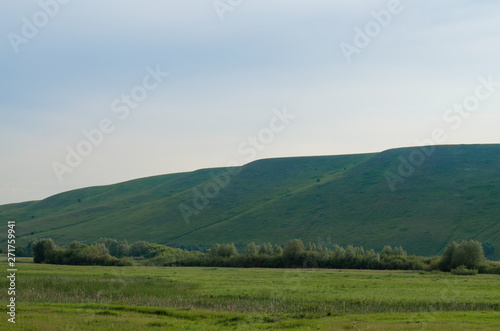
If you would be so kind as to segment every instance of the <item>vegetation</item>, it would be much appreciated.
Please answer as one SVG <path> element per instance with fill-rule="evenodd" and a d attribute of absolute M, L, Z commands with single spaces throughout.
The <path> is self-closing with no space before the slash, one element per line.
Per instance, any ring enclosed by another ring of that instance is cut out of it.
<path fill-rule="evenodd" d="M 454 275 L 474 275 L 478 274 L 478 270 L 476 269 L 468 269 L 466 266 L 462 265 L 450 271 Z"/>
<path fill-rule="evenodd" d="M 32 244 L 33 254 L 35 263 L 61 264 L 74 265 L 92 265 L 115 266 L 124 266 L 131 265 L 131 261 L 122 258 L 120 259 L 111 256 L 108 249 L 102 244 L 98 244 L 90 246 L 75 241 L 71 243 L 67 249 L 57 248 L 52 239 L 41 239 L 36 241 Z"/>
<path fill-rule="evenodd" d="M 57 247 L 51 239 L 41 239 L 31 244 L 34 254 L 34 263 L 43 263 L 78 265 L 131 265 L 131 258 L 144 265 L 169 266 L 190 266 L 251 268 L 319 268 L 342 269 L 403 270 L 421 270 L 430 271 L 440 269 L 444 271 L 454 270 L 455 275 L 461 272 L 500 273 L 500 266 L 496 263 L 485 261 L 481 243 L 474 241 L 464 241 L 459 244 L 453 242 L 446 248 L 444 257 L 427 258 L 408 255 L 402 247 L 385 246 L 380 253 L 349 245 L 345 248 L 337 245 L 331 251 L 320 244 L 310 243 L 305 244 L 299 239 L 291 240 L 283 247 L 269 243 L 258 245 L 252 242 L 244 250 L 244 254 L 239 254 L 234 244 L 216 244 L 205 252 L 183 250 L 141 241 L 129 245 L 126 241 L 119 242 L 113 239 L 101 238 L 96 244 L 89 246 L 75 241 L 66 249 Z"/>
<path fill-rule="evenodd" d="M 492 260 L 495 259 L 496 250 L 496 246 L 490 241 L 487 241 L 482 243 L 483 248 L 486 259 L 487 258 Z"/>
<path fill-rule="evenodd" d="M 445 249 L 440 265 L 440 269 L 443 271 L 449 271 L 456 268 L 460 266 L 470 269 L 477 269 L 482 263 L 484 259 L 484 253 L 483 248 L 481 243 L 476 241 L 471 240 L 469 241 L 462 241 L 459 245 L 455 242 L 450 243 Z"/>
<path fill-rule="evenodd" d="M 299 238 L 305 242 L 318 242 L 332 250 L 335 244 L 345 247 L 349 244 L 379 251 L 386 245 L 403 246 L 409 253 L 424 256 L 441 255 L 448 242 L 469 239 L 481 241 L 488 258 L 495 260 L 500 258 L 496 249 L 500 244 L 498 216 L 500 212 L 500 156 L 500 145 L 472 145 L 468 146 L 436 146 L 432 155 L 401 183 L 397 183 L 395 193 L 390 190 L 384 175 L 388 172 L 398 173 L 402 158 L 407 158 L 416 148 L 390 150 L 376 154 L 275 159 L 257 161 L 237 169 L 238 175 L 229 175 L 230 183 L 226 185 L 221 181 L 219 193 L 202 203 L 205 187 L 217 183 L 214 178 L 224 179 L 228 169 L 207 169 L 194 172 L 145 178 L 114 185 L 88 188 L 60 194 L 41 201 L 0 206 L 0 219 L 16 221 L 18 238 L 23 245 L 34 239 L 57 238 L 59 244 L 69 245 L 75 239 L 86 243 L 96 242 L 103 234 L 132 242 L 142 240 L 169 245 L 173 247 L 212 246 L 218 242 L 232 243 L 241 251 L 251 242 L 259 244 L 271 242 L 284 246 L 290 239 Z M 186 224 L 179 209 L 180 204 L 195 208 L 198 213 L 192 215 Z M 199 211 L 193 203 L 196 197 L 200 205 L 207 205 Z"/>
<path fill-rule="evenodd" d="M 240 330 L 275 329 L 283 330 L 332 329 L 363 329 L 378 330 L 415 329 L 438 330 L 498 330 L 500 326 L 500 295 L 497 275 L 478 275 L 474 277 L 458 277 L 442 272 L 422 273 L 411 271 L 367 271 L 312 269 L 251 269 L 179 267 L 169 268 L 134 266 L 126 267 L 70 266 L 35 264 L 22 259 L 17 264 L 19 274 L 17 300 L 23 308 L 16 321 L 18 329 L 64 330 L 68 329 L 89 330 L 113 329 L 134 330 L 164 329 L 183 330 Z M 0 291 L 0 301 L 8 302 L 8 291 Z M 7 288 L 8 279 L 4 279 L 2 287 Z M 1 309 L 4 313 L 7 308 L 4 304 Z"/>
<path fill-rule="evenodd" d="M 464 241 L 460 244 L 452 243 L 447 247 L 445 256 L 428 258 L 415 256 L 408 256 L 406 251 L 401 247 L 395 247 L 385 246 L 380 253 L 350 245 L 343 247 L 336 245 L 331 251 L 320 244 L 309 243 L 305 246 L 300 239 L 295 239 L 288 242 L 284 248 L 268 243 L 259 246 L 252 242 L 248 244 L 241 255 L 236 252 L 234 245 L 223 245 L 217 244 L 205 254 L 199 253 L 195 255 L 191 253 L 184 254 L 174 261 L 170 260 L 163 262 L 161 256 L 155 259 L 155 265 L 203 266 L 207 267 L 260 268 L 322 268 L 345 269 L 396 270 L 421 270 L 428 271 L 439 270 L 448 271 L 455 270 L 453 274 L 458 274 L 466 269 L 468 274 L 486 273 L 495 274 L 500 274 L 500 264 L 485 260 L 481 247 L 481 243 L 474 241 Z M 229 249 L 231 254 L 225 253 Z M 451 257 L 448 257 L 452 251 Z"/>

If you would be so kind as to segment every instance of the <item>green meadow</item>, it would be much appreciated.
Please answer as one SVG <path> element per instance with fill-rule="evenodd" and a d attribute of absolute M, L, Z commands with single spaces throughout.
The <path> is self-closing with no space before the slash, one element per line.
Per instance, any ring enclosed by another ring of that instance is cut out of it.
<path fill-rule="evenodd" d="M 253 330 L 257 329 L 296 330 L 385 330 L 398 329 L 455 330 L 459 329 L 494 330 L 500 328 L 500 277 L 495 275 L 457 276 L 439 272 L 335 270 L 312 269 L 257 269 L 203 268 L 68 266 L 35 264 L 26 258 L 18 262 L 16 300 L 17 304 L 16 329 L 25 330 L 145 330 L 149 329 L 196 330 Z M 0 301 L 8 303 L 7 291 L 0 291 Z M 5 315 L 0 325 L 7 325 L 6 305 L 1 304 Z M 7 288 L 7 279 L 2 277 L 3 288 Z"/>

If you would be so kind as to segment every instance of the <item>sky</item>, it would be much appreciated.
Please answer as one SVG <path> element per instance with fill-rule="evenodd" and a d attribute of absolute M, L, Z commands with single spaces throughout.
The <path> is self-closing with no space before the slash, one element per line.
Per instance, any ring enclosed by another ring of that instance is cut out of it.
<path fill-rule="evenodd" d="M 364 153 L 434 143 L 449 144 L 500 143 L 500 71 L 500 5 L 499 1 L 323 0 L 160 0 L 138 1 L 129 0 L 85 1 L 55 0 L 25 1 L 0 2 L 0 204 L 43 199 L 54 194 L 83 187 L 110 184 L 148 176 L 243 164 L 263 158 Z M 437 128 L 445 132 L 445 139 L 435 141 L 432 134 Z"/>

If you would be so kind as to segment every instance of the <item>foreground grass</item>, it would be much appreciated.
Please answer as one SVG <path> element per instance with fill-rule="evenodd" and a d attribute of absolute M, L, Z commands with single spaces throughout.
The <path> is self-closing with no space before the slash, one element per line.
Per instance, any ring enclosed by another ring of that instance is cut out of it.
<path fill-rule="evenodd" d="M 46 330 L 134 330 L 157 329 L 186 330 L 255 330 L 259 329 L 292 330 L 397 330 L 406 329 L 425 330 L 498 330 L 500 326 L 500 312 L 458 312 L 412 313 L 347 314 L 342 313 L 328 316 L 307 315 L 299 316 L 286 314 L 278 315 L 213 312 L 187 309 L 177 309 L 89 304 L 85 305 L 52 304 L 39 305 L 28 304 L 24 306 L 16 327 L 21 330 L 41 329 Z"/>
<path fill-rule="evenodd" d="M 441 273 L 394 272 L 382 271 L 250 269 L 200 268 L 108 267 L 36 265 L 26 261 L 18 263 L 17 296 L 18 307 L 17 328 L 65 330 L 71 326 L 75 329 L 110 329 L 135 330 L 148 328 L 185 330 L 254 329 L 411 329 L 500 329 L 500 279 L 499 275 L 457 276 Z M 0 291 L 0 302 L 8 302 L 6 291 Z M 6 288 L 6 279 L 0 283 Z"/>

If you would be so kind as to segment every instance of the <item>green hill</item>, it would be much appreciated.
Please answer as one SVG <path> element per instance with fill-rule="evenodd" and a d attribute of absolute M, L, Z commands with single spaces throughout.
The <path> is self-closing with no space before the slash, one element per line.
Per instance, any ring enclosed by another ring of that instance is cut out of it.
<path fill-rule="evenodd" d="M 300 238 L 306 241 L 320 242 L 325 245 L 350 243 L 380 250 L 384 245 L 401 245 L 411 253 L 422 255 L 438 254 L 451 240 L 473 239 L 491 242 L 500 248 L 500 145 L 462 145 L 458 146 L 437 146 L 430 156 L 420 153 L 420 148 L 395 149 L 376 154 L 289 158 L 260 160 L 239 168 L 227 169 L 206 169 L 193 172 L 151 177 L 108 186 L 94 187 L 67 192 L 39 201 L 0 206 L 0 217 L 4 220 L 16 219 L 19 242 L 26 242 L 34 238 L 49 237 L 61 245 L 76 240 L 92 243 L 102 236 L 131 241 L 142 240 L 171 245 L 209 245 L 220 242 L 243 245 L 253 241 L 257 243 L 270 242 L 283 243 L 292 238 Z M 392 191 L 385 176 L 389 172 L 400 177 L 401 158 L 423 163 L 411 169 L 402 168 L 403 174 L 396 183 Z"/>

